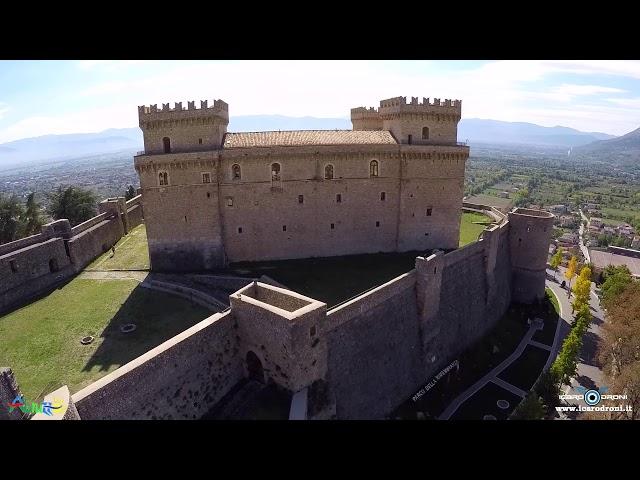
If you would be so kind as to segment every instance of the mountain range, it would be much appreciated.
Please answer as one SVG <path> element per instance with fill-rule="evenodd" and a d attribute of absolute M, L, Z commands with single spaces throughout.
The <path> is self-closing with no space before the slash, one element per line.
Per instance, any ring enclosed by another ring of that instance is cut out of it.
<path fill-rule="evenodd" d="M 482 119 L 461 119 L 458 129 L 458 140 L 471 143 L 504 144 L 539 145 L 564 147 L 571 148 L 576 152 L 584 147 L 584 155 L 597 155 L 611 147 L 632 155 L 637 155 L 640 150 L 640 129 L 621 137 L 595 132 L 583 132 L 567 127 L 546 127 L 528 123 L 510 122 Z M 143 148 L 142 132 L 138 127 L 110 129 L 97 133 L 50 135 L 22 139 L 0 144 L 0 167 L 11 167 L 34 161 L 59 160 L 87 155 L 100 154 L 128 150 L 134 152 Z M 349 118 L 292 117 L 277 115 L 251 115 L 230 117 L 229 131 L 245 131 L 343 129 L 352 129 Z"/>
<path fill-rule="evenodd" d="M 612 139 L 595 142 L 572 149 L 571 156 L 575 156 L 579 158 L 604 159 L 612 163 L 624 164 L 638 164 L 640 157 L 640 128 L 637 129 L 622 136 Z"/>

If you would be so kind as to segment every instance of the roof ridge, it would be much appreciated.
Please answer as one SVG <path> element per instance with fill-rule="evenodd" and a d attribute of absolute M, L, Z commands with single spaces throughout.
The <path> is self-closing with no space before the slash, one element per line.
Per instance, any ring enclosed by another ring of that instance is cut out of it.
<path fill-rule="evenodd" d="M 387 131 L 385 130 L 363 130 L 341 129 L 303 129 L 299 130 L 276 130 L 254 131 L 230 132 L 226 132 L 229 134 L 236 134 L 259 133 L 272 133 L 311 132 L 366 132 L 370 132 Z"/>

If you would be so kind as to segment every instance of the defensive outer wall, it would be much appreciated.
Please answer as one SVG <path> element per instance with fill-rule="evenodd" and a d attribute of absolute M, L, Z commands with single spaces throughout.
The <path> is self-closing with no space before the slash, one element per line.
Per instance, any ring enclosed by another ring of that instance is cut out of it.
<path fill-rule="evenodd" d="M 230 296 L 231 309 L 213 315 L 69 397 L 69 417 L 85 419 L 198 419 L 207 412 L 244 377 L 256 376 L 255 361 L 246 362 L 257 357 L 262 367 L 259 372 L 264 382 L 272 382 L 293 392 L 295 398 L 305 397 L 307 407 L 301 417 L 309 419 L 381 419 L 412 395 L 440 369 L 494 326 L 512 301 L 529 302 L 544 296 L 545 272 L 540 266 L 547 256 L 553 216 L 546 212 L 516 209 L 506 215 L 490 207 L 466 204 L 464 208 L 481 210 L 498 220 L 483 231 L 478 241 L 448 253 L 437 251 L 430 255 L 416 258 L 415 269 L 329 310 L 324 303 L 289 290 L 254 281 Z M 18 388 L 12 376 L 5 373 L 0 388 L 9 396 Z"/>
<path fill-rule="evenodd" d="M 12 242 L 0 245 L 0 313 L 10 310 L 34 297 L 47 291 L 68 279 L 80 271 L 95 258 L 112 247 L 119 239 L 133 228 L 143 222 L 142 196 L 138 195 L 127 202 L 123 197 L 106 199 L 99 204 L 100 214 L 74 227 L 65 219 L 58 220 L 43 226 L 40 233 Z"/>

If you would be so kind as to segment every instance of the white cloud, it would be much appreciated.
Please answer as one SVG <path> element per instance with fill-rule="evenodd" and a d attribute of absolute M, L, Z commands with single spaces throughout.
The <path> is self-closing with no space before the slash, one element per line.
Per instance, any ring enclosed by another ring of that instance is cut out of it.
<path fill-rule="evenodd" d="M 146 61 L 140 60 L 81 60 L 77 62 L 78 69 L 86 71 L 89 70 L 94 70 L 99 69 L 108 71 L 112 71 L 130 66 L 135 64 L 139 64 Z"/>
<path fill-rule="evenodd" d="M 117 104 L 108 107 L 98 108 L 70 114 L 50 116 L 42 115 L 33 116 L 16 122 L 0 132 L 0 143 L 3 143 L 23 138 L 40 136 L 50 134 L 85 133 L 97 132 L 111 128 L 124 127 L 132 127 L 138 125 L 137 108 L 132 110 L 129 104 Z"/>
<path fill-rule="evenodd" d="M 594 83 L 591 75 L 612 75 L 640 78 L 640 61 L 493 61 L 476 67 L 444 71 L 438 62 L 421 62 L 407 67 L 407 63 L 355 61 L 228 61 L 224 62 L 96 61 L 86 60 L 78 62 L 78 69 L 103 72 L 104 82 L 88 85 L 78 96 L 93 104 L 100 103 L 107 105 L 103 108 L 57 116 L 40 116 L 26 119 L 0 132 L 0 139 L 55 133 L 85 132 L 137 124 L 137 106 L 169 102 L 221 98 L 230 104 L 230 115 L 275 114 L 295 116 L 348 117 L 350 108 L 358 106 L 377 106 L 381 99 L 397 96 L 424 96 L 463 99 L 463 117 L 490 118 L 509 121 L 525 121 L 549 125 L 565 125 L 575 128 L 618 134 L 624 133 L 640 122 L 639 114 L 627 104 L 599 97 L 626 91 Z M 564 83 L 545 88 L 549 74 L 570 73 L 584 75 L 587 84 Z M 571 105 L 582 98 L 598 100 L 600 105 Z M 136 71 L 123 70 L 135 63 Z M 602 102 L 608 100 L 608 109 L 603 110 Z M 133 77 L 146 70 L 146 75 Z"/>
<path fill-rule="evenodd" d="M 2 119 L 9 110 L 10 110 L 7 104 L 2 102 L 0 102 L 0 119 Z"/>

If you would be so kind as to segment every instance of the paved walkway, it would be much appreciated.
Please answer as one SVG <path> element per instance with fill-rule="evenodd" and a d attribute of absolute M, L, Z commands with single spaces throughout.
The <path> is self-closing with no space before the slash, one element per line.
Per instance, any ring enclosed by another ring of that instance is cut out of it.
<path fill-rule="evenodd" d="M 543 325 L 542 321 L 535 319 L 531 324 L 527 332 L 514 352 L 493 369 L 455 399 L 438 418 L 440 420 L 449 420 L 462 404 L 480 390 L 487 384 L 491 382 L 521 397 L 525 396 L 526 392 L 511 384 L 497 377 L 501 372 L 518 359 L 530 343 L 535 332 L 542 329 Z"/>
<path fill-rule="evenodd" d="M 558 299 L 560 312 L 552 347 L 531 339 L 537 330 L 542 328 L 540 324 L 532 323 L 528 331 L 516 349 L 511 355 L 454 400 L 438 418 L 442 420 L 448 420 L 463 403 L 484 387 L 487 383 L 491 382 L 523 398 L 526 396 L 526 392 L 498 377 L 508 366 L 519 358 L 529 344 L 551 352 L 542 371 L 547 370 L 555 359 L 561 347 L 563 339 L 569 332 L 572 318 L 571 313 L 571 307 L 567 297 L 567 292 L 556 283 L 547 279 L 546 286 L 551 289 Z M 552 271 L 547 272 L 552 275 Z"/>
<path fill-rule="evenodd" d="M 84 271 L 76 277 L 82 279 L 103 280 L 136 280 L 139 282 L 143 282 L 150 273 L 146 271 Z"/>

